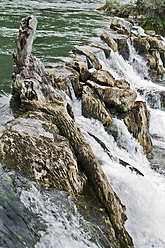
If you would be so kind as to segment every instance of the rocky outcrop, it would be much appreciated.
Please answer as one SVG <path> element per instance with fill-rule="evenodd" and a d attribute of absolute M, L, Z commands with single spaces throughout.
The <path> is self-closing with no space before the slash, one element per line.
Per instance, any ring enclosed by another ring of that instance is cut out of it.
<path fill-rule="evenodd" d="M 98 70 L 102 68 L 101 64 L 99 62 L 93 53 L 90 52 L 85 48 L 78 46 L 74 46 L 73 51 L 72 49 L 73 53 L 76 53 L 84 55 L 91 61 L 94 67 L 94 68 Z"/>
<path fill-rule="evenodd" d="M 100 120 L 103 124 L 105 126 L 109 126 L 112 122 L 112 117 L 108 111 L 106 109 L 105 105 L 99 98 L 95 92 L 96 91 L 88 86 L 84 86 L 83 88 L 82 99 L 82 114 L 86 117 L 92 117 L 92 118 Z"/>
<path fill-rule="evenodd" d="M 103 207 L 108 215 L 111 226 L 114 232 L 113 238 L 117 240 L 121 247 L 133 247 L 132 240 L 124 226 L 126 220 L 125 207 L 120 200 L 111 187 L 97 159 L 93 153 L 91 148 L 85 139 L 80 130 L 76 125 L 71 115 L 71 108 L 68 108 L 68 104 L 65 98 L 65 94 L 56 87 L 56 82 L 55 77 L 49 74 L 44 67 L 40 60 L 31 55 L 31 42 L 35 37 L 35 27 L 37 22 L 35 16 L 31 16 L 24 19 L 20 27 L 19 34 L 17 40 L 17 54 L 12 57 L 16 63 L 12 77 L 13 79 L 13 92 L 15 96 L 19 97 L 26 111 L 24 115 L 19 117 L 10 123 L 6 131 L 0 139 L 0 154 L 2 163 L 10 168 L 14 168 L 31 177 L 42 182 L 47 186 L 55 186 L 56 188 L 78 193 L 84 191 L 84 186 L 89 186 L 94 196 Z M 90 54 L 85 50 L 77 48 L 77 51 L 90 58 L 95 66 L 100 65 L 94 56 Z M 30 38 L 30 46 L 27 44 Z M 107 86 L 97 86 L 101 87 L 108 87 Z M 122 90 L 126 92 L 130 90 Z M 27 112 L 30 108 L 31 112 Z"/>
<path fill-rule="evenodd" d="M 164 70 L 162 66 L 162 65 L 158 64 L 160 63 L 160 56 L 163 62 L 164 60 L 163 54 L 164 47 L 161 41 L 157 37 L 153 37 L 148 35 L 149 36 L 139 37 L 134 37 L 134 45 L 136 49 L 139 53 L 145 57 L 148 62 L 149 69 L 149 73 L 152 79 L 157 80 L 160 76 L 163 80 L 164 74 Z"/>
<path fill-rule="evenodd" d="M 116 52 L 118 48 L 118 46 L 116 42 L 115 41 L 108 32 L 104 32 L 101 36 L 101 40 L 102 38 L 107 44 L 110 48 L 112 48 L 113 51 Z"/>
<path fill-rule="evenodd" d="M 115 79 L 114 78 L 110 72 L 106 70 L 98 70 L 93 72 L 92 72 L 90 76 L 90 80 L 94 81 L 95 82 L 100 85 L 105 86 L 110 86 L 114 87 L 116 83 Z"/>
<path fill-rule="evenodd" d="M 134 105 L 137 95 L 133 90 L 126 88 L 111 87 L 98 85 L 97 83 L 88 80 L 87 83 L 89 85 L 94 88 L 97 93 L 102 101 L 103 101 L 110 107 L 115 107 L 118 111 L 123 112 L 130 110 Z"/>
<path fill-rule="evenodd" d="M 48 187 L 52 186 L 58 189 L 76 193 L 82 192 L 87 179 L 84 173 L 81 172 L 78 168 L 77 160 L 68 141 L 65 137 L 60 135 L 60 132 L 56 125 L 52 123 L 50 115 L 40 112 L 28 112 L 8 124 L 7 130 L 1 138 L 0 144 L 1 144 L 1 161 L 10 168 L 18 170 L 22 173 L 29 176 L 31 178 L 41 182 Z"/>
<path fill-rule="evenodd" d="M 122 18 L 116 17 L 114 17 L 111 22 L 110 27 L 111 28 L 121 34 L 123 34 L 130 35 L 131 33 L 132 28 L 132 24 L 129 22 Z"/>
<path fill-rule="evenodd" d="M 153 157 L 152 150 L 152 146 L 149 133 L 148 126 L 148 116 L 146 104 L 145 102 L 137 101 L 131 111 L 129 111 L 124 119 L 125 124 L 128 126 L 128 130 L 132 133 L 134 137 L 138 139 L 138 140 L 142 146 L 146 155 L 149 157 L 147 158 L 151 158 Z"/>

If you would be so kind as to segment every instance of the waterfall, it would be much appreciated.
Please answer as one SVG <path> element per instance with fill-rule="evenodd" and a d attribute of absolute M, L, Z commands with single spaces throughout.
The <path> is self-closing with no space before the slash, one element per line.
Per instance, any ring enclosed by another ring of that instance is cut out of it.
<path fill-rule="evenodd" d="M 165 189 L 165 168 L 162 166 L 160 156 L 156 159 L 149 161 L 144 154 L 142 148 L 139 143 L 128 131 L 123 121 L 113 117 L 113 122 L 118 130 L 118 138 L 116 143 L 113 136 L 107 132 L 101 123 L 97 120 L 86 118 L 79 114 L 75 119 L 77 124 L 96 155 L 111 185 L 122 201 L 127 207 L 126 213 L 128 217 L 126 224 L 127 229 L 133 238 L 134 242 L 136 248 L 165 247 Z M 158 150 L 163 155 L 165 148 L 165 113 L 162 108 L 161 101 L 160 92 L 165 91 L 165 87 L 160 84 L 155 83 L 150 80 L 147 73 L 147 68 L 146 61 L 135 50 L 130 39 L 128 40 L 129 52 L 129 57 L 128 61 L 124 60 L 122 56 L 117 52 L 115 54 L 112 50 L 109 60 L 102 56 L 98 58 L 104 69 L 108 70 L 116 79 L 126 79 L 130 84 L 132 89 L 136 91 L 138 95 L 138 100 L 146 101 L 149 114 L 149 128 L 154 150 L 158 155 Z M 120 160 L 125 161 L 140 171 L 144 176 L 139 175 L 120 164 Z M 109 156 L 93 136 L 95 136 L 105 144 L 112 156 Z M 76 114 L 81 102 L 75 99 L 71 104 Z M 77 105 L 76 101 L 80 102 Z"/>

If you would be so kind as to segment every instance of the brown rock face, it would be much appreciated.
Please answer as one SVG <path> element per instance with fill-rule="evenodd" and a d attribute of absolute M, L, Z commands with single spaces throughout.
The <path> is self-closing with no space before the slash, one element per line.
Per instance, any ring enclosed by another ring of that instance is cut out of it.
<path fill-rule="evenodd" d="M 109 126 L 112 122 L 112 118 L 110 114 L 106 109 L 103 102 L 101 102 L 101 101 L 93 89 L 88 86 L 84 86 L 83 88 L 82 99 L 82 114 L 86 117 L 92 117 L 99 120 L 104 124 L 102 125 Z"/>
<path fill-rule="evenodd" d="M 113 51 L 116 52 L 118 48 L 118 45 L 115 41 L 110 35 L 108 32 L 104 32 L 101 36 L 101 37 L 107 44 L 110 48 L 112 48 Z"/>
<path fill-rule="evenodd" d="M 102 101 L 103 101 L 110 106 L 115 107 L 120 111 L 123 112 L 130 110 L 134 105 L 137 95 L 133 90 L 129 89 L 125 89 L 114 87 L 103 86 L 99 85 L 94 82 L 88 80 L 87 83 L 93 87 L 99 96 Z"/>
<path fill-rule="evenodd" d="M 87 50 L 82 47 L 76 46 L 75 45 L 72 51 L 75 53 L 76 53 L 84 55 L 90 59 L 93 64 L 94 68 L 97 70 L 101 69 L 102 67 L 101 65 L 94 55 L 95 54 L 93 54 Z"/>
<path fill-rule="evenodd" d="M 115 79 L 114 78 L 111 73 L 105 70 L 98 70 L 93 72 L 92 72 L 90 77 L 90 81 L 91 80 L 103 86 L 110 86 L 114 87 L 116 83 Z"/>
<path fill-rule="evenodd" d="M 147 120 L 148 117 L 146 103 L 144 102 L 138 101 L 136 102 L 135 103 L 134 108 L 130 111 L 127 114 L 124 120 L 126 125 L 128 126 L 128 130 L 132 133 L 134 137 L 138 139 L 144 150 L 145 154 L 147 154 L 148 158 L 153 158 L 151 141 L 150 139 L 148 127 Z"/>

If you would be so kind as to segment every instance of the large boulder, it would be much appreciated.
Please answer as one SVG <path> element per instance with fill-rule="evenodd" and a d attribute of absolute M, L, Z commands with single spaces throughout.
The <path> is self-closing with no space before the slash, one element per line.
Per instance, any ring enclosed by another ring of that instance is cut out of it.
<path fill-rule="evenodd" d="M 147 39 L 147 37 L 134 37 L 134 46 L 138 51 L 140 54 L 147 53 L 149 51 L 150 47 L 150 45 Z"/>
<path fill-rule="evenodd" d="M 101 85 L 106 86 L 110 86 L 114 87 L 116 83 L 116 82 L 114 78 L 110 72 L 106 70 L 99 70 L 92 72 L 90 76 L 90 80 L 91 80 Z"/>
<path fill-rule="evenodd" d="M 89 58 L 91 62 L 92 62 L 95 69 L 98 70 L 102 68 L 101 64 L 99 62 L 94 54 L 88 51 L 86 47 L 85 48 L 83 47 L 78 46 L 74 46 L 73 51 L 72 49 L 73 53 L 76 53 L 84 55 L 88 58 Z"/>
<path fill-rule="evenodd" d="M 164 48 L 163 47 L 162 41 L 160 40 L 156 37 L 148 36 L 147 39 L 149 43 L 151 48 L 160 49 Z"/>
<path fill-rule="evenodd" d="M 82 97 L 82 114 L 86 117 L 92 117 L 92 118 L 100 120 L 103 124 L 105 126 L 109 126 L 112 122 L 112 118 L 110 113 L 106 110 L 105 105 L 99 98 L 93 89 L 88 86 L 84 86 L 83 88 Z"/>
<path fill-rule="evenodd" d="M 114 17 L 111 22 L 110 27 L 111 28 L 115 30 L 119 33 L 121 34 L 125 34 L 130 35 L 131 33 L 132 28 L 132 24 L 124 19 L 123 18 L 115 17 Z"/>
<path fill-rule="evenodd" d="M 148 116 L 147 107 L 145 102 L 137 101 L 131 111 L 128 112 L 124 120 L 125 124 L 128 126 L 128 130 L 132 133 L 134 137 L 138 139 L 138 140 L 142 146 L 146 155 L 149 157 L 147 158 L 151 158 L 153 157 L 152 150 L 152 146 L 149 133 L 148 124 Z"/>
<path fill-rule="evenodd" d="M 111 49 L 115 52 L 117 51 L 118 47 L 117 43 L 115 41 L 112 37 L 108 32 L 104 32 L 101 36 L 101 39 L 103 39 Z"/>
<path fill-rule="evenodd" d="M 130 89 L 130 88 L 125 89 L 116 87 L 111 87 L 98 85 L 98 84 L 92 81 L 88 80 L 87 83 L 89 85 L 94 88 L 97 93 L 102 101 L 103 101 L 110 107 L 115 107 L 118 111 L 125 112 L 131 109 L 134 105 L 135 99 L 136 101 L 137 96 L 136 92 Z"/>
<path fill-rule="evenodd" d="M 70 192 L 79 193 L 83 191 L 84 184 L 86 183 L 86 176 L 78 168 L 76 157 L 68 140 L 64 136 L 60 135 L 60 132 L 56 125 L 52 123 L 50 116 L 41 112 L 36 112 L 29 112 L 9 123 L 6 131 L 0 140 L 1 152 L 1 161 L 9 168 L 18 170 L 22 173 L 29 176 L 29 177 L 41 182 L 48 187 L 52 186 L 58 189 Z"/>

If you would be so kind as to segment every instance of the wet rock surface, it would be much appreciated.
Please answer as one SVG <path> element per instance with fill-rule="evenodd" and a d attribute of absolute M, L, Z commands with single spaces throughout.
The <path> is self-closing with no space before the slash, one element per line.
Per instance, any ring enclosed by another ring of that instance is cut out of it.
<path fill-rule="evenodd" d="M 10 168 L 16 169 L 32 178 L 40 181 L 47 186 L 51 186 L 71 192 L 79 193 L 84 191 L 87 182 L 97 200 L 103 207 L 108 215 L 110 223 L 110 232 L 113 232 L 113 239 L 123 247 L 133 247 L 133 241 L 124 226 L 126 220 L 125 207 L 111 187 L 106 177 L 91 148 L 85 139 L 80 130 L 76 125 L 71 115 L 71 110 L 68 106 L 65 95 L 59 88 L 59 83 L 62 83 L 63 79 L 59 82 L 54 74 L 52 74 L 45 69 L 41 61 L 31 55 L 31 44 L 35 37 L 35 27 L 32 23 L 36 24 L 36 18 L 31 16 L 24 19 L 20 27 L 19 34 L 17 40 L 17 54 L 12 57 L 16 63 L 12 77 L 13 79 L 13 94 L 20 98 L 26 113 L 8 124 L 7 128 L 0 139 L 0 157 L 3 164 Z M 76 47 L 74 51 L 87 57 L 91 61 L 96 69 L 101 69 L 101 66 L 94 55 L 87 50 Z M 75 85 L 78 84 L 78 72 L 74 73 L 72 68 L 70 74 L 74 79 L 71 83 L 75 80 Z M 26 37 L 21 33 L 25 30 L 27 31 Z M 28 47 L 28 40 L 30 37 L 30 44 Z M 124 90 L 118 88 L 119 92 Z M 25 47 L 20 45 L 25 43 Z M 108 87 L 113 89 L 115 87 Z"/>

